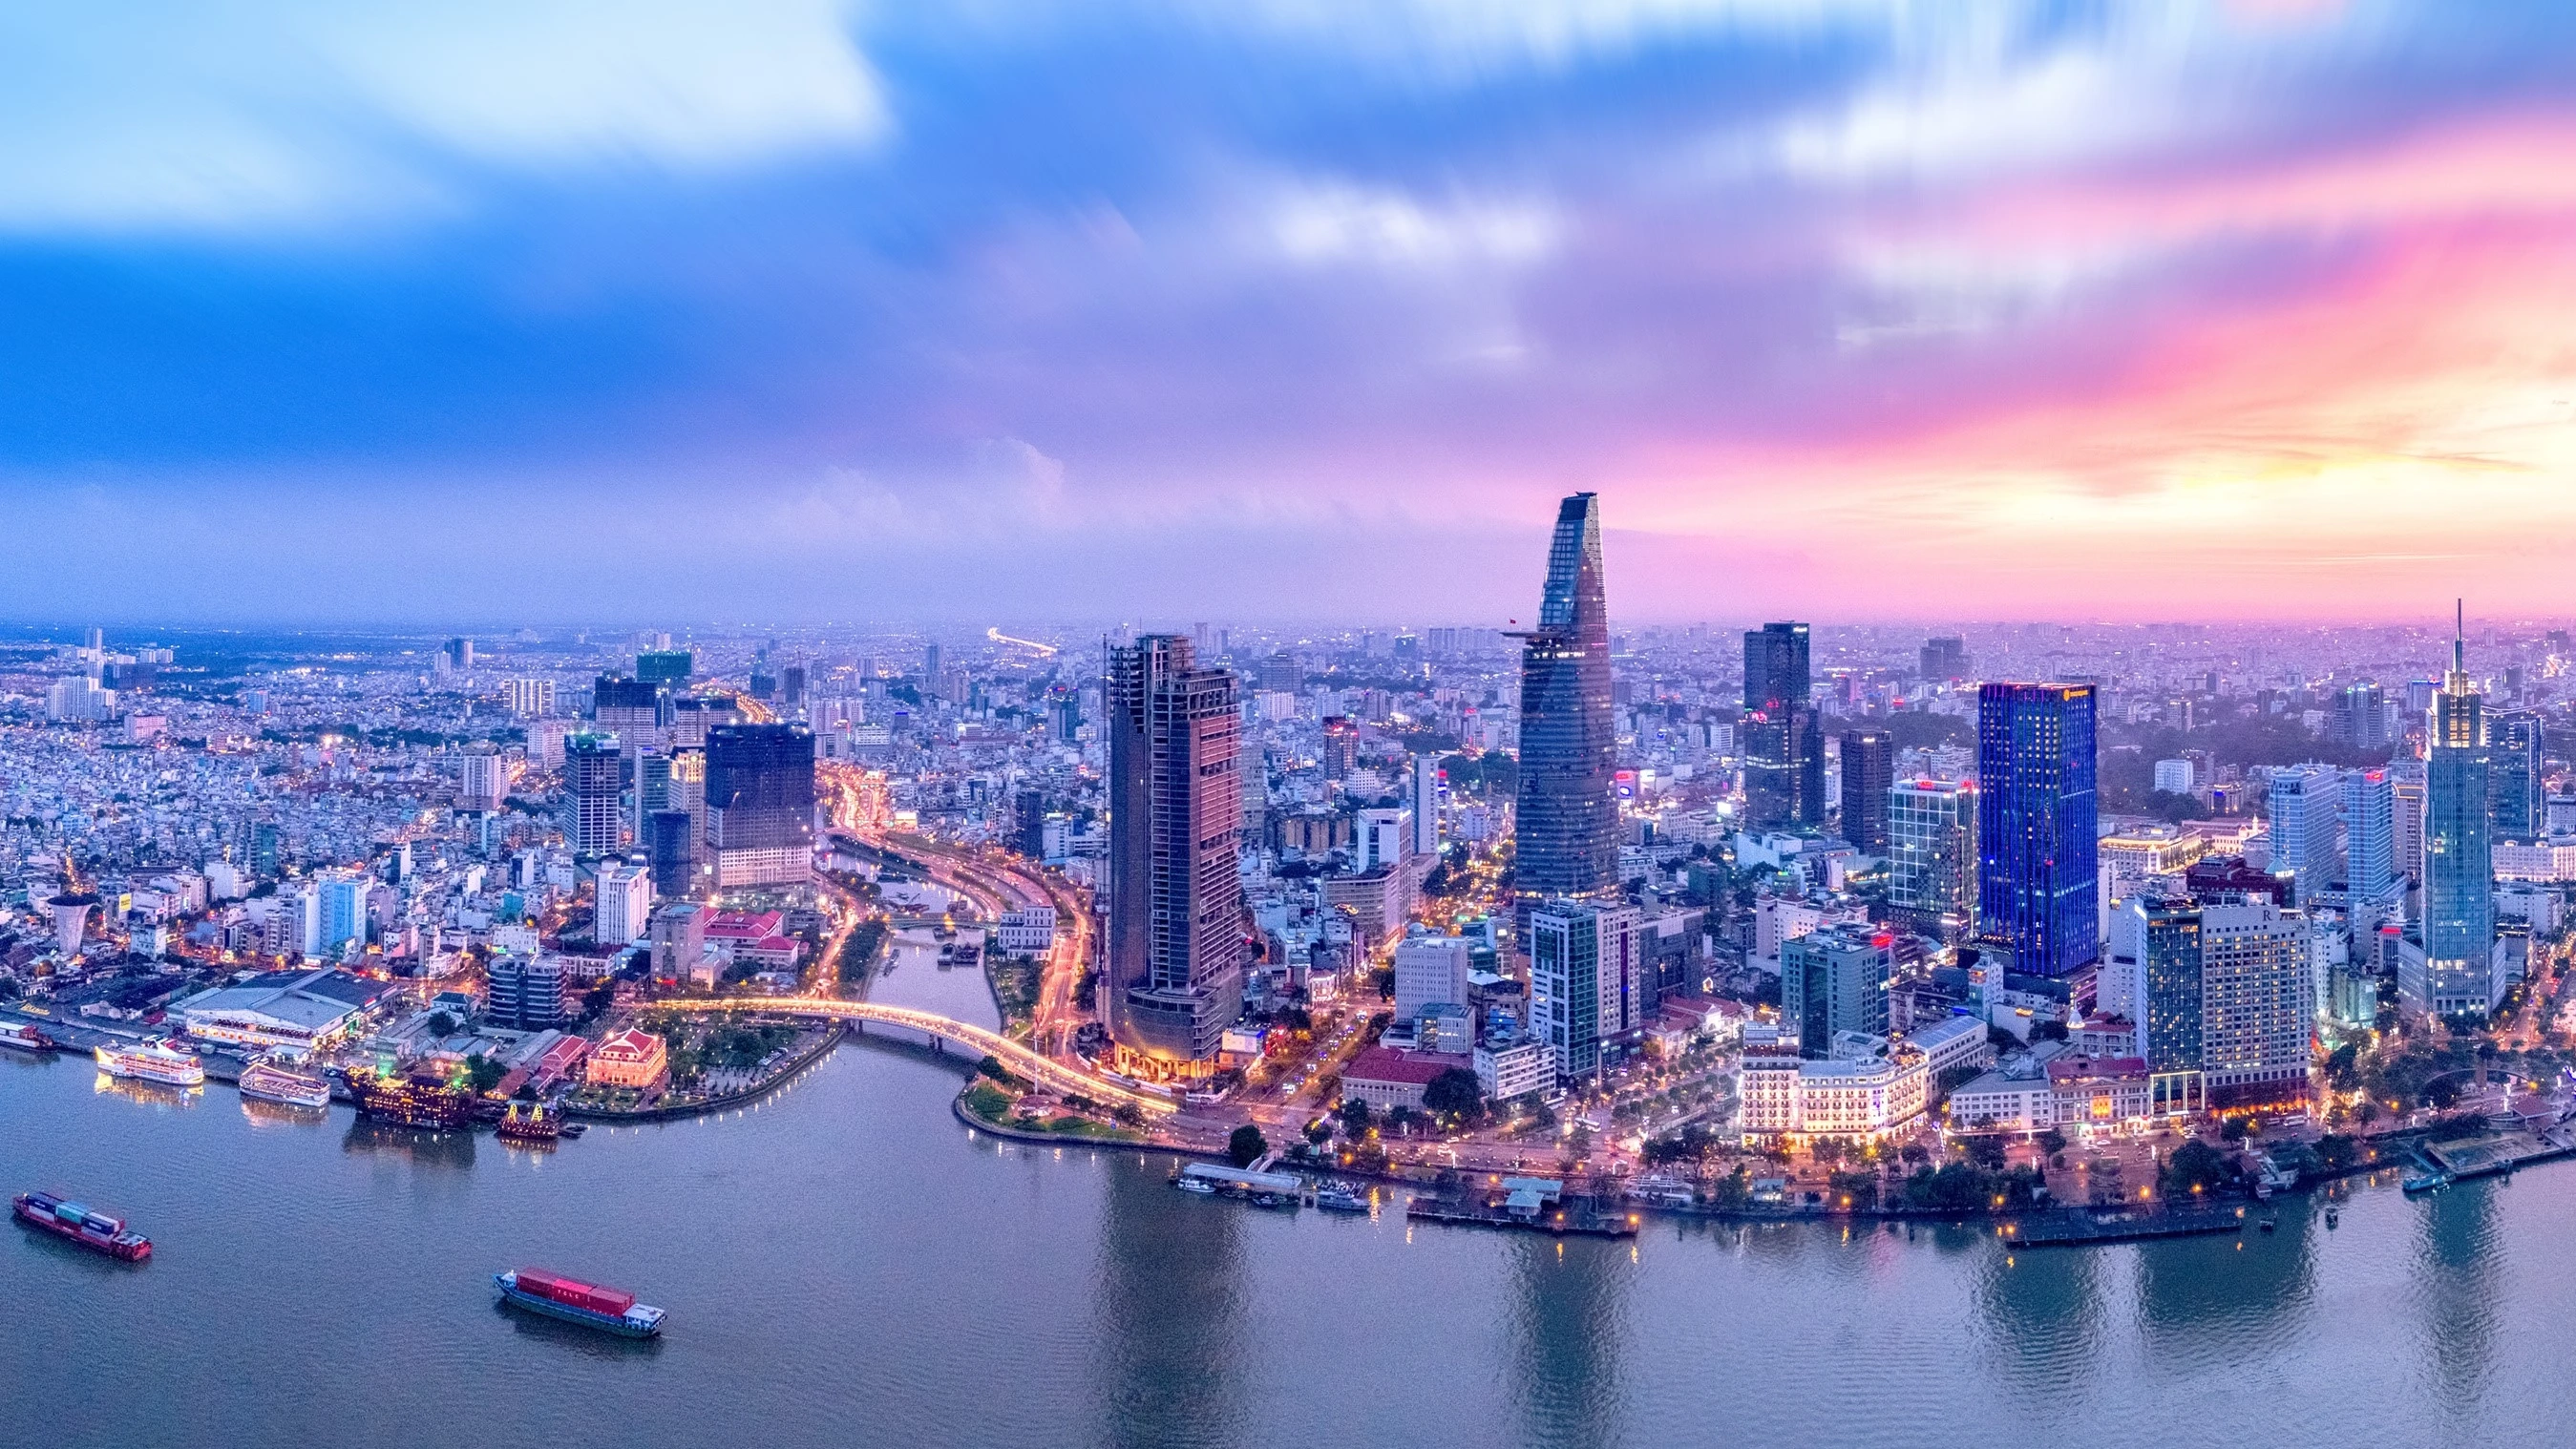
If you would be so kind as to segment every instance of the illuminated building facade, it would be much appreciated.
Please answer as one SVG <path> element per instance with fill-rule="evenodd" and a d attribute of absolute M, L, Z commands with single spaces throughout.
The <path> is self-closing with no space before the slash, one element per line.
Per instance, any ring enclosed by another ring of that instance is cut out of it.
<path fill-rule="evenodd" d="M 1212 1069 L 1225 1030 L 1240 1015 L 1245 941 L 1237 921 L 1242 908 L 1237 862 L 1242 813 L 1238 684 L 1230 670 L 1198 667 L 1187 635 L 1151 635 L 1111 652 L 1105 692 L 1109 752 L 1110 868 L 1103 1012 L 1123 1066 L 1149 1076 L 1189 1077 Z"/>
<path fill-rule="evenodd" d="M 2006 954 L 2010 971 L 2051 978 L 2067 976 L 2099 958 L 2095 689 L 2089 684 L 1987 683 L 1980 690 L 1978 748 L 1980 796 L 1978 922 L 1979 936 Z"/>
<path fill-rule="evenodd" d="M 1523 637 L 1516 828 L 1516 892 L 1524 898 L 1598 900 L 1617 892 L 1619 823 L 1613 788 L 1616 748 L 1599 507 L 1595 495 L 1581 492 L 1562 501 L 1536 628 Z"/>

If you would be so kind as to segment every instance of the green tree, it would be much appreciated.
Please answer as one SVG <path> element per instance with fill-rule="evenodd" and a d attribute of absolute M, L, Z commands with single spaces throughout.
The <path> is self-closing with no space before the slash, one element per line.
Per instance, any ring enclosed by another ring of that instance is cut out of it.
<path fill-rule="evenodd" d="M 2227 1155 L 2195 1138 L 2179 1146 L 2167 1161 L 2160 1176 L 2160 1186 L 2167 1199 L 2189 1198 L 2197 1192 L 2203 1195 L 2216 1192 L 2234 1183 L 2239 1175 Z"/>
<path fill-rule="evenodd" d="M 2035 1140 L 2038 1146 L 2043 1153 L 2052 1157 L 2065 1150 L 2068 1145 L 2068 1140 L 2062 1132 L 2052 1127 L 2038 1134 Z"/>
<path fill-rule="evenodd" d="M 1356 1138 L 1365 1134 L 1372 1124 L 1372 1113 L 1365 1100 L 1354 1097 L 1346 1097 L 1341 1104 L 1338 1114 L 1346 1132 L 1351 1137 Z"/>
<path fill-rule="evenodd" d="M 489 1092 L 507 1075 L 507 1069 L 500 1063 L 480 1054 L 468 1055 L 465 1063 L 471 1088 L 477 1094 Z"/>
<path fill-rule="evenodd" d="M 1228 1156 L 1237 1168 L 1247 1167 L 1269 1152 L 1269 1144 L 1258 1127 L 1250 1123 L 1245 1123 L 1234 1130 L 1229 1139 Z"/>
<path fill-rule="evenodd" d="M 433 1013 L 429 1019 L 428 1028 L 434 1037 L 444 1037 L 454 1033 L 458 1025 L 457 1019 L 448 1012 L 442 1010 Z"/>
<path fill-rule="evenodd" d="M 1456 1122 L 1472 1120 L 1478 1115 L 1482 1104 L 1481 1086 L 1474 1071 L 1454 1067 L 1440 1072 L 1424 1089 L 1425 1108 L 1437 1116 Z"/>

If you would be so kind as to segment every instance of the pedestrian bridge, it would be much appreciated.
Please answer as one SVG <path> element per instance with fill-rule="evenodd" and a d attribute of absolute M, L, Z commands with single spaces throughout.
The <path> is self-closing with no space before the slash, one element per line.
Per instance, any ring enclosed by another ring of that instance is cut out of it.
<path fill-rule="evenodd" d="M 926 1011 L 867 1002 L 807 997 L 740 996 L 701 1000 L 675 1000 L 658 1004 L 665 1008 L 685 1010 L 739 1010 L 849 1021 L 863 1027 L 870 1022 L 914 1030 L 996 1059 L 1013 1074 L 1061 1094 L 1080 1095 L 1106 1104 L 1131 1106 L 1153 1115 L 1170 1115 L 1179 1104 L 1160 1095 L 1127 1087 L 1106 1077 L 1050 1058 L 998 1033 Z"/>

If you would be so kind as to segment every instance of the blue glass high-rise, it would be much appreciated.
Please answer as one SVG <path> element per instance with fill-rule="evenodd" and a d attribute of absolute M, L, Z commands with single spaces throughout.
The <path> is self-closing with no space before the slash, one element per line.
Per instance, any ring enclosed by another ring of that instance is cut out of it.
<path fill-rule="evenodd" d="M 2097 888 L 2096 705 L 2094 686 L 2081 684 L 1987 683 L 1979 690 L 1979 930 L 2010 971 L 2045 977 L 2063 977 L 2098 959 Z"/>
<path fill-rule="evenodd" d="M 2466 674 L 2464 634 L 2455 635 L 2453 663 L 2431 705 L 2426 752 L 2426 806 L 2422 942 L 2426 959 L 2426 1005 L 2434 1014 L 2480 1016 L 2491 1010 L 2497 993 L 2492 960 L 2496 934 L 2493 898 L 2491 787 L 2493 760 L 2483 716 L 2483 701 Z"/>
<path fill-rule="evenodd" d="M 1537 628 L 1523 635 L 1519 773 L 1516 807 L 1515 889 L 1522 898 L 1605 899 L 1618 893 L 1618 814 L 1613 792 L 1616 752 L 1599 508 L 1595 494 L 1579 493 L 1563 500 L 1554 535 Z"/>

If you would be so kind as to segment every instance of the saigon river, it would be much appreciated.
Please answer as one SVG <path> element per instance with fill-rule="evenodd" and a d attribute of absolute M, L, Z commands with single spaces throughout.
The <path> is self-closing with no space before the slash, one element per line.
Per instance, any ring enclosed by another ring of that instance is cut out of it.
<path fill-rule="evenodd" d="M 2310 1199 L 2288 1199 L 2278 1234 L 2008 1255 L 1973 1231 L 1651 1223 L 1636 1242 L 1567 1241 L 1198 1200 L 1167 1188 L 1170 1158 L 1021 1146 L 970 1135 L 947 1111 L 957 1072 L 905 1050 L 853 1041 L 760 1106 L 716 1118 L 593 1132 L 551 1154 L 359 1127 L 349 1113 L 254 1116 L 222 1085 L 179 1100 L 104 1089 L 86 1060 L 0 1060 L 0 1174 L 12 1188 L 64 1188 L 130 1218 L 157 1246 L 148 1266 L 119 1265 L 13 1227 L 1 1248 L 10 1443 L 492 1445 L 1319 1445 L 2214 1446 L 2558 1442 L 2576 1410 L 2564 1325 L 2576 1297 L 2576 1165 L 2406 1201 L 2393 1187 L 2361 1189 L 2329 1233 Z M 525 1263 L 627 1286 L 671 1313 L 666 1340 L 639 1346 L 495 1309 L 488 1274 Z"/>

